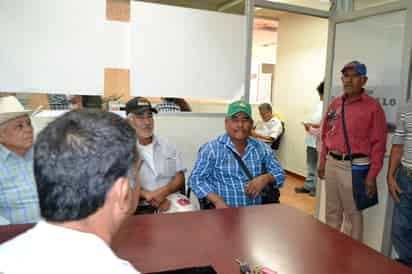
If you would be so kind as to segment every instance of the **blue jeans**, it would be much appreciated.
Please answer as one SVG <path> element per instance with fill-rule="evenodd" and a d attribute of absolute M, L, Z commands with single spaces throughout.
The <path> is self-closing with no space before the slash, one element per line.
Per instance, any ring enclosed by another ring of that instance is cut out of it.
<path fill-rule="evenodd" d="M 392 239 L 394 247 L 399 256 L 400 261 L 406 264 L 410 267 L 412 267 L 412 178 L 408 177 L 405 171 L 405 167 L 401 166 L 400 167 L 397 172 L 397 177 L 396 175 L 397 182 L 402 192 L 399 196 L 400 202 L 395 204 L 393 215 L 392 226 Z"/>
<path fill-rule="evenodd" d="M 307 190 L 312 190 L 316 189 L 317 177 L 317 173 L 318 153 L 316 149 L 316 148 L 311 147 L 307 146 L 306 151 L 306 159 L 308 171 L 307 177 L 305 179 L 304 185 L 303 187 Z"/>

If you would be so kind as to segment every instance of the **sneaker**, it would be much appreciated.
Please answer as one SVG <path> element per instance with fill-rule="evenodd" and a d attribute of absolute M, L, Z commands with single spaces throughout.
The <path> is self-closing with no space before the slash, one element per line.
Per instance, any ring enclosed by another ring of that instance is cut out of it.
<path fill-rule="evenodd" d="M 295 190 L 296 193 L 310 193 L 310 190 L 308 190 L 303 187 L 296 187 Z"/>

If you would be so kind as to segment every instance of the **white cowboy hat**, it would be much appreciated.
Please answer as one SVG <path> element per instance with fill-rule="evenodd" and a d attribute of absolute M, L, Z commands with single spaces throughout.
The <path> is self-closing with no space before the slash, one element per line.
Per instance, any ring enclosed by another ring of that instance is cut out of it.
<path fill-rule="evenodd" d="M 18 100 L 15 96 L 7 96 L 3 97 L 0 97 L 0 124 L 2 124 L 8 121 L 18 117 L 26 115 L 30 115 L 33 111 L 34 110 L 25 110 L 23 106 Z"/>

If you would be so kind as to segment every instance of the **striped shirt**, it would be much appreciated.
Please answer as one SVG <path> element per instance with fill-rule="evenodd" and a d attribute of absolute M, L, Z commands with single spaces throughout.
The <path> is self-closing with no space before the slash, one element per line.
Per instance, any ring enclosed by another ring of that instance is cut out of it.
<path fill-rule="evenodd" d="M 250 180 L 240 166 L 232 151 L 236 151 L 233 143 L 228 135 L 224 134 L 216 139 L 202 146 L 199 151 L 198 157 L 191 175 L 189 179 L 189 184 L 195 194 L 200 198 L 206 197 L 210 193 L 215 193 L 221 198 L 230 206 L 233 207 L 261 204 L 261 194 L 255 199 L 249 197 L 245 192 L 245 187 Z M 245 163 L 253 177 L 261 176 L 264 166 L 268 173 L 274 176 L 276 180 L 274 187 L 281 187 L 285 179 L 285 173 L 276 158 L 274 153 L 269 146 L 253 138 L 249 137 L 247 146 L 241 158 Z"/>
<path fill-rule="evenodd" d="M 401 106 L 398 111 L 397 118 L 396 130 L 392 138 L 392 144 L 400 144 L 404 145 L 402 164 L 408 168 L 412 168 L 412 103 Z"/>
<path fill-rule="evenodd" d="M 2 145 L 0 145 L 0 215 L 6 219 L 12 224 L 30 223 L 34 223 L 38 221 L 40 217 L 38 195 L 33 173 L 33 150 L 31 149 L 27 151 L 24 157 L 20 157 L 15 154 Z"/>

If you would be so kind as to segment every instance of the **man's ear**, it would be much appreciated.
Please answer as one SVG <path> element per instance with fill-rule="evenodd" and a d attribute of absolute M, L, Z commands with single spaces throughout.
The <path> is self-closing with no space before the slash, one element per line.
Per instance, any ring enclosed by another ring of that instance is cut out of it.
<path fill-rule="evenodd" d="M 129 182 L 127 177 L 119 177 L 115 182 L 113 186 L 111 191 L 112 193 L 111 194 L 115 201 L 118 205 L 120 209 L 125 210 L 129 210 L 129 206 L 132 193 L 130 190 L 130 187 Z"/>
<path fill-rule="evenodd" d="M 364 81 L 363 79 L 363 86 L 367 83 L 368 79 L 368 77 L 364 76 L 366 77 L 363 77 Z"/>

